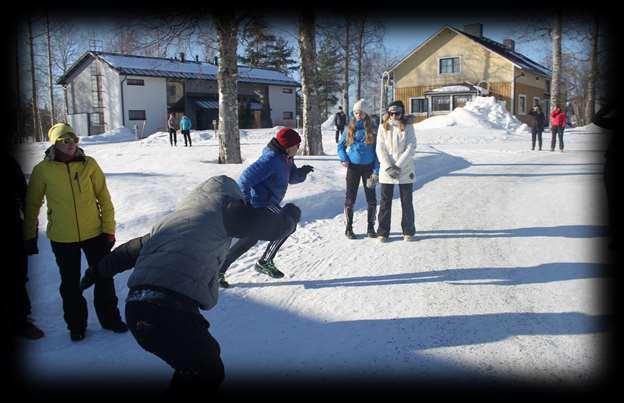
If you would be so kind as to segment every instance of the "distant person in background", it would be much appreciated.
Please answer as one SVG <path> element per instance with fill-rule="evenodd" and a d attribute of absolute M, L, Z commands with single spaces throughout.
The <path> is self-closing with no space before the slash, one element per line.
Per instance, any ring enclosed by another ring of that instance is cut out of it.
<path fill-rule="evenodd" d="M 550 115 L 551 131 L 552 135 L 551 144 L 551 150 L 549 151 L 554 151 L 556 145 L 557 137 L 559 138 L 559 148 L 562 153 L 564 149 L 563 135 L 566 123 L 566 113 L 559 108 L 561 107 L 557 104 L 553 110 Z"/>
<path fill-rule="evenodd" d="M 363 109 L 363 100 L 358 100 L 353 107 L 354 118 L 343 133 L 337 146 L 337 153 L 342 165 L 347 168 L 346 179 L 346 192 L 344 208 L 346 226 L 345 236 L 350 239 L 355 239 L 356 237 L 353 231 L 353 221 L 354 209 L 360 182 L 363 184 L 368 207 L 367 216 L 367 237 L 376 238 L 375 225 L 377 202 L 375 186 L 378 181 L 379 167 L 379 162 L 376 155 L 376 136 L 372 126 L 371 118 Z"/>
<path fill-rule="evenodd" d="M 294 156 L 299 148 L 301 138 L 295 130 L 288 128 L 281 128 L 263 150 L 261 156 L 244 170 L 239 179 L 238 183 L 246 202 L 260 211 L 258 213 L 270 216 L 280 214 L 283 209 L 280 205 L 286 193 L 289 184 L 296 184 L 305 181 L 309 173 L 313 171 L 313 166 L 305 165 L 299 168 L 294 164 Z M 261 258 L 255 265 L 256 271 L 266 274 L 274 278 L 282 278 L 285 274 L 277 269 L 273 261 L 280 247 L 296 229 L 296 221 L 292 226 L 286 229 L 279 238 L 269 243 Z M 252 237 L 245 237 L 237 241 L 230 249 L 220 269 L 220 285 L 226 289 L 230 285 L 225 279 L 225 273 L 230 265 L 257 243 L 259 239 Z"/>
<path fill-rule="evenodd" d="M 23 172 L 18 162 L 10 155 L 5 155 L 5 172 L 10 182 L 9 186 L 12 218 L 9 242 L 14 243 L 5 245 L 8 255 L 10 268 L 5 266 L 5 270 L 13 281 L 9 283 L 8 287 L 10 294 L 8 300 L 10 312 L 8 318 L 13 335 L 34 340 L 44 336 L 44 332 L 35 325 L 29 317 L 31 313 L 31 304 L 27 290 L 28 258 L 22 240 L 23 216 L 27 185 Z"/>
<path fill-rule="evenodd" d="M 182 135 L 183 133 L 185 146 L 192 146 L 190 134 L 191 124 L 191 120 L 185 115 L 183 115 L 180 121 L 180 128 Z"/>
<path fill-rule="evenodd" d="M 413 127 L 408 121 L 404 114 L 404 104 L 399 100 L 391 103 L 388 107 L 378 131 L 376 153 L 380 163 L 379 178 L 381 196 L 377 235 L 380 242 L 386 242 L 389 236 L 391 224 L 391 216 L 392 202 L 395 183 L 399 186 L 402 214 L 401 224 L 404 240 L 413 241 L 415 233 L 413 201 L 413 184 L 415 180 L 414 163 L 416 148 L 416 139 Z"/>
<path fill-rule="evenodd" d="M 47 203 L 47 234 L 60 271 L 61 282 L 60 292 L 63 303 L 64 318 L 72 341 L 84 340 L 87 324 L 87 305 L 80 289 L 81 251 L 86 255 L 87 262 L 92 266 L 109 253 L 115 242 L 115 227 L 114 210 L 104 174 L 94 158 L 87 156 L 78 145 L 79 139 L 71 127 L 63 123 L 57 123 L 50 128 L 48 135 L 51 146 L 46 150 L 44 159 L 33 168 L 27 190 L 24 212 L 24 228 L 25 250 L 28 255 L 38 254 L 37 242 L 38 216 L 45 196 Z M 120 317 L 113 279 L 97 283 L 94 292 L 94 305 L 99 322 L 103 328 L 120 333 L 128 330 Z"/>
<path fill-rule="evenodd" d="M 178 123 L 175 117 L 175 113 L 170 113 L 168 121 L 168 125 L 170 144 L 173 148 L 173 146 L 177 146 L 177 129 Z"/>
<path fill-rule="evenodd" d="M 528 114 L 529 116 L 529 126 L 531 127 L 532 139 L 532 150 L 535 150 L 536 137 L 538 141 L 539 150 L 542 151 L 542 133 L 546 122 L 545 117 L 542 111 L 540 106 L 536 104 Z"/>
<path fill-rule="evenodd" d="M 335 114 L 334 119 L 334 123 L 336 127 L 335 140 L 336 143 L 340 142 L 339 141 L 339 137 L 342 133 L 343 132 L 346 125 L 347 119 L 347 117 L 343 110 L 342 106 L 338 106 L 338 112 Z"/>

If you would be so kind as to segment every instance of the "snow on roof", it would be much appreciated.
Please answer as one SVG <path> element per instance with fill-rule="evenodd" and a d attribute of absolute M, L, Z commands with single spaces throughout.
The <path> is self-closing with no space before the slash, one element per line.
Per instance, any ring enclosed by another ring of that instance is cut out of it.
<path fill-rule="evenodd" d="M 437 88 L 430 91 L 433 92 L 454 93 L 463 92 L 469 92 L 474 91 L 474 89 L 467 86 L 461 85 L 455 85 L 453 86 L 448 86 Z"/>
<path fill-rule="evenodd" d="M 193 60 L 183 61 L 171 58 L 151 57 L 119 54 L 104 52 L 87 52 L 57 82 L 61 84 L 65 82 L 78 65 L 85 61 L 88 56 L 100 58 L 114 69 L 123 74 L 160 77 L 216 80 L 218 68 L 215 64 L 204 62 L 198 62 Z M 299 83 L 293 80 L 285 74 L 276 70 L 269 69 L 251 68 L 244 66 L 239 66 L 239 82 L 246 82 L 293 86 L 299 86 Z"/>

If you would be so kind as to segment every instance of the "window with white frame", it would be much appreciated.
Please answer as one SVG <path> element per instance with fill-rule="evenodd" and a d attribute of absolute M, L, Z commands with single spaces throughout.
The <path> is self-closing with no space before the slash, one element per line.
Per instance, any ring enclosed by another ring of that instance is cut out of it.
<path fill-rule="evenodd" d="M 453 98 L 453 109 L 460 107 L 464 107 L 467 102 L 472 100 L 472 95 L 466 94 L 462 94 L 464 95 L 454 95 Z"/>
<path fill-rule="evenodd" d="M 144 86 L 145 84 L 143 79 L 127 79 L 127 85 L 140 86 Z"/>
<path fill-rule="evenodd" d="M 131 110 L 127 111 L 129 112 L 128 117 L 129 115 L 129 120 L 146 120 L 146 111 L 144 110 Z"/>
<path fill-rule="evenodd" d="M 526 95 L 522 94 L 520 94 L 518 98 L 519 107 L 518 110 L 519 114 L 526 114 Z"/>
<path fill-rule="evenodd" d="M 427 99 L 424 97 L 418 97 L 416 98 L 411 98 L 410 101 L 410 112 L 418 114 L 419 113 L 427 113 L 428 110 L 427 105 Z"/>
<path fill-rule="evenodd" d="M 291 88 L 282 88 L 282 93 L 291 94 L 293 93 L 293 89 Z"/>
<path fill-rule="evenodd" d="M 460 72 L 460 57 L 451 57 L 447 58 L 439 58 L 439 74 L 455 74 Z"/>
<path fill-rule="evenodd" d="M 432 105 L 432 112 L 450 112 L 450 96 L 433 96 L 431 97 Z"/>
<path fill-rule="evenodd" d="M 283 111 L 283 119 L 293 119 L 293 112 L 289 111 L 285 111 L 284 113 Z"/>

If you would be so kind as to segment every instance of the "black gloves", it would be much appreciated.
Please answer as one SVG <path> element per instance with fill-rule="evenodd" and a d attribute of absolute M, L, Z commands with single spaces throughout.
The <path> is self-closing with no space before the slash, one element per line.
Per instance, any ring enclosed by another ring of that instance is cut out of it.
<path fill-rule="evenodd" d="M 394 165 L 393 165 L 385 169 L 387 173 L 392 179 L 398 179 L 400 175 L 400 168 L 399 168 Z"/>
<path fill-rule="evenodd" d="M 26 240 L 23 241 L 23 250 L 26 255 L 35 255 L 39 253 L 37 243 L 37 237 Z"/>
<path fill-rule="evenodd" d="M 299 168 L 305 175 L 309 174 L 309 173 L 314 171 L 314 168 L 312 166 L 308 165 L 303 165 L 303 166 Z"/>
<path fill-rule="evenodd" d="M 80 281 L 80 287 L 81 291 L 83 291 L 88 288 L 92 286 L 95 283 L 96 279 L 96 272 L 93 268 L 89 267 L 88 267 L 85 272 L 81 280 Z"/>
<path fill-rule="evenodd" d="M 299 222 L 299 221 L 301 217 L 301 212 L 300 208 L 295 205 L 291 203 L 288 203 L 282 208 L 282 212 L 293 219 L 295 223 Z"/>

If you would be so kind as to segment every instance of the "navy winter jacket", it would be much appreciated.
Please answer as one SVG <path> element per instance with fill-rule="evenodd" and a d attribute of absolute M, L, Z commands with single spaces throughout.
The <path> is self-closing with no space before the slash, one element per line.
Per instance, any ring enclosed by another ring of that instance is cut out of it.
<path fill-rule="evenodd" d="M 371 144 L 365 144 L 365 135 L 364 120 L 357 120 L 355 124 L 355 129 L 354 142 L 349 147 L 345 147 L 346 143 L 347 135 L 349 129 L 347 126 L 341 136 L 337 146 L 337 153 L 341 162 L 348 162 L 354 164 L 373 164 L 373 171 L 378 174 L 379 170 L 379 162 L 376 153 L 376 147 L 375 143 Z"/>
<path fill-rule="evenodd" d="M 276 139 L 272 139 L 264 149 L 260 157 L 252 164 L 244 170 L 239 179 L 239 187 L 246 200 L 250 202 L 253 207 L 258 208 L 270 206 L 275 206 L 280 207 L 281 202 L 284 197 L 287 190 L 288 184 L 294 184 L 303 182 L 306 177 L 305 173 L 295 166 L 293 158 L 289 157 L 283 147 L 278 143 Z"/>

